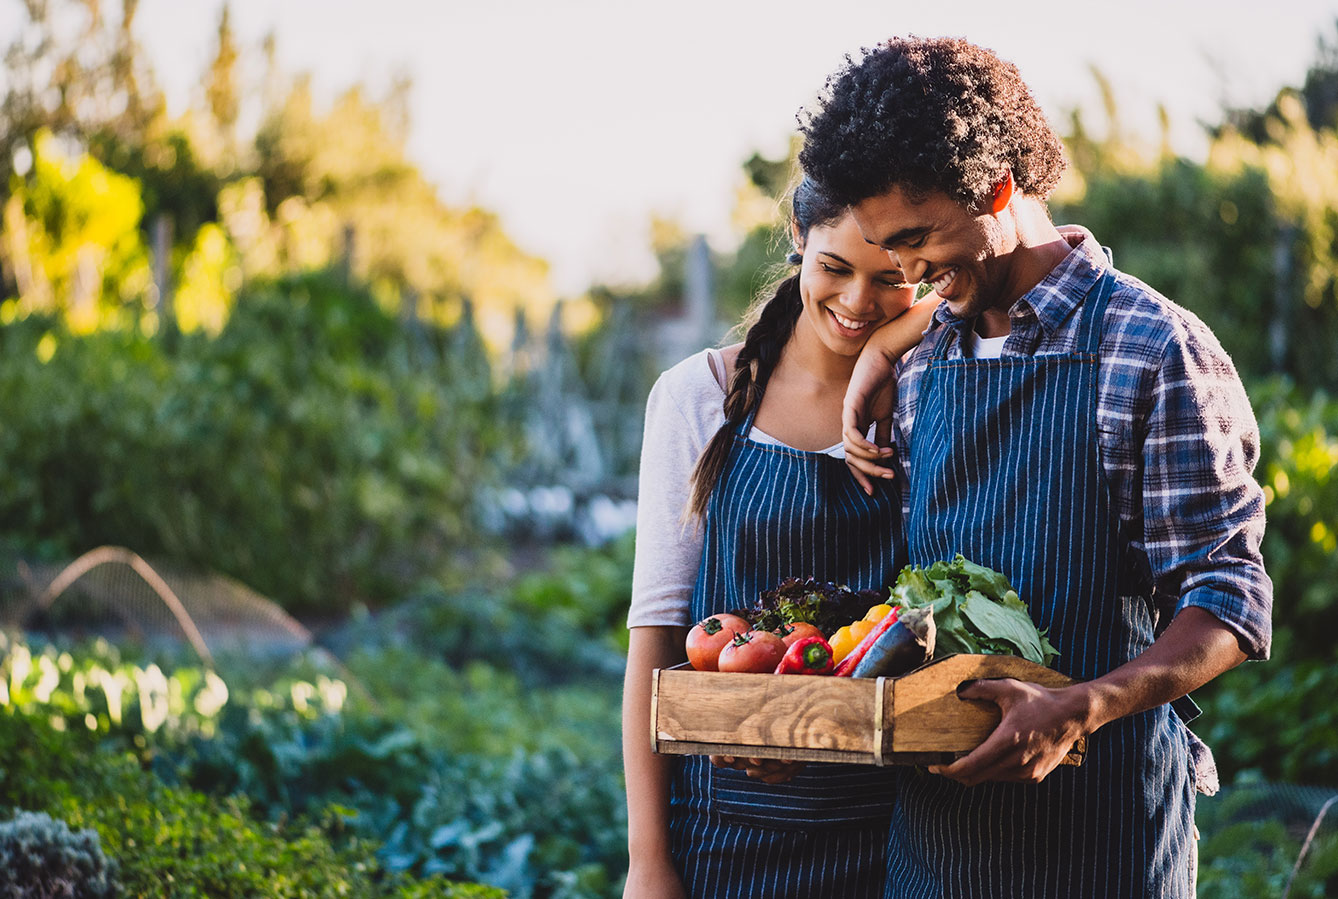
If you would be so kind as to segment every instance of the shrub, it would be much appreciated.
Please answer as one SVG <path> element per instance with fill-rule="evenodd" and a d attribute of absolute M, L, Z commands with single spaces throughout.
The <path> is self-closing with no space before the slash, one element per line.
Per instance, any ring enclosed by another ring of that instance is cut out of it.
<path fill-rule="evenodd" d="M 422 576 L 437 573 L 448 553 L 474 544 L 474 491 L 494 478 L 499 455 L 512 438 L 501 416 L 487 361 L 463 330 L 405 329 L 368 294 L 327 272 L 246 287 L 221 334 L 148 339 L 134 329 L 73 336 L 53 321 L 30 317 L 0 328 L 0 402 L 6 410 L 6 426 L 0 434 L 0 533 L 18 540 L 25 551 L 68 556 L 108 542 L 230 574 L 290 608 L 334 614 L 359 601 L 377 604 L 402 595 Z"/>
<path fill-rule="evenodd" d="M 111 867 L 102 852 L 97 833 L 90 829 L 73 832 L 64 821 L 52 819 L 48 814 L 20 811 L 9 821 L 0 823 L 0 897 L 7 899 L 23 899 L 30 896 L 94 899 L 115 895 L 116 886 Z"/>

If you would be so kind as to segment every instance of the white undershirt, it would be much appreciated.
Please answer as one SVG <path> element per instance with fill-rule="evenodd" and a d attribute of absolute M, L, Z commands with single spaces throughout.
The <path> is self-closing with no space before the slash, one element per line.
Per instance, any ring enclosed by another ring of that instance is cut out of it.
<path fill-rule="evenodd" d="M 987 338 L 980 336 L 973 328 L 969 334 L 970 357 L 981 359 L 1001 358 L 1004 345 L 1009 335 Z"/>

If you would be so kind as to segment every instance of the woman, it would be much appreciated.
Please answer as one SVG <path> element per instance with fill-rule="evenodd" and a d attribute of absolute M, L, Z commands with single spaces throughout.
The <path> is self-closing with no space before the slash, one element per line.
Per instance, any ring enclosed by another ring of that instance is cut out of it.
<path fill-rule="evenodd" d="M 890 585 L 904 563 L 900 492 L 894 487 L 867 495 L 847 472 L 841 442 L 841 403 L 857 356 L 874 329 L 887 325 L 910 349 L 928 323 L 933 303 L 913 304 L 914 292 L 886 253 L 866 242 L 846 209 L 832 205 L 806 180 L 792 196 L 792 229 L 797 269 L 763 305 L 743 344 L 696 354 L 662 375 L 649 398 L 641 472 L 637 547 L 624 704 L 624 752 L 628 794 L 630 867 L 625 897 L 871 897 L 881 895 L 892 780 L 882 769 L 843 765 L 753 765 L 750 773 L 691 757 L 682 760 L 653 756 L 649 743 L 650 670 L 683 661 L 685 635 L 692 622 L 728 609 L 751 605 L 759 592 L 790 576 L 811 576 L 860 588 Z"/>

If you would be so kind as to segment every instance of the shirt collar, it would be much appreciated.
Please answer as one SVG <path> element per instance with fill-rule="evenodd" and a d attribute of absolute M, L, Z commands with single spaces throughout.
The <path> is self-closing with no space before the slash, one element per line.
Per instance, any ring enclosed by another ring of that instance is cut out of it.
<path fill-rule="evenodd" d="M 1030 307 L 1042 326 L 1050 333 L 1057 331 L 1084 299 L 1092 287 L 1110 265 L 1107 253 L 1092 234 L 1083 227 L 1076 232 L 1063 235 L 1071 248 L 1067 256 L 1048 273 L 1045 278 L 1015 302 L 1010 309 L 1010 318 Z M 934 318 L 941 324 L 961 329 L 965 323 L 948 309 L 947 304 L 940 304 Z"/>

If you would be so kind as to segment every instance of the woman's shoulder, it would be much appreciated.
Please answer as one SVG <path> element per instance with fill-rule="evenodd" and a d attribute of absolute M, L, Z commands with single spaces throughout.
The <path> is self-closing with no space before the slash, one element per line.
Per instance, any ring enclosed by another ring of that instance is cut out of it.
<path fill-rule="evenodd" d="M 661 374 L 656 383 L 656 389 L 671 394 L 677 400 L 694 403 L 706 402 L 718 405 L 723 401 L 728 376 L 738 355 L 739 345 L 721 349 L 709 348 L 687 357 Z"/>
<path fill-rule="evenodd" d="M 731 349 L 719 350 L 710 348 L 691 355 L 665 371 L 659 376 L 652 391 L 648 412 L 652 414 L 667 403 L 698 429 L 712 434 L 723 420 L 723 404 L 725 393 L 716 373 L 729 370 L 725 365 L 732 365 L 732 356 L 721 357 Z"/>

